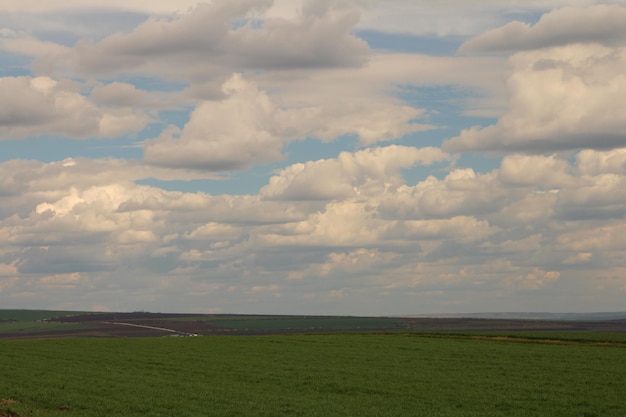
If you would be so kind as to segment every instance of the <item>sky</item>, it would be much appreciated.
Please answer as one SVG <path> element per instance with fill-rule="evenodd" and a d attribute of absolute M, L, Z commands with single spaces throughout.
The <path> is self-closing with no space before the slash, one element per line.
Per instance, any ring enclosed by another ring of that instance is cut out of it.
<path fill-rule="evenodd" d="M 489 312 L 589 312 L 626 310 L 626 16 L 626 0 L 607 2 L 579 0 L 504 1 L 488 0 L 214 0 L 205 4 L 192 0 L 57 0 L 43 1 L 3 0 L 0 4 L 0 308 L 217 313 L 355 315 L 397 315 Z"/>

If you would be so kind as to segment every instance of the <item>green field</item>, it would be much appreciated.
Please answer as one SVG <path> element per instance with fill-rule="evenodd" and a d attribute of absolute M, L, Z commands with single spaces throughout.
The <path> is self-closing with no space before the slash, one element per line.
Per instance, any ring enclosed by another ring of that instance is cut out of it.
<path fill-rule="evenodd" d="M 71 328 L 80 328 L 80 326 L 75 324 L 59 323 L 54 323 L 43 321 L 42 320 L 54 317 L 72 314 L 77 314 L 77 312 L 59 311 L 33 310 L 0 310 L 0 335 L 7 333 L 20 334 L 18 333 L 28 334 L 41 332 L 65 330 Z"/>
<path fill-rule="evenodd" d="M 546 331 L 540 332 L 473 332 L 459 333 L 458 337 L 469 337 L 478 338 L 482 337 L 489 338 L 496 338 L 500 339 L 505 338 L 515 341 L 535 342 L 539 343 L 544 342 L 557 342 L 570 343 L 574 342 L 578 343 L 609 344 L 622 345 L 626 348 L 626 333 L 622 332 L 570 332 L 566 331 L 560 332 Z M 446 333 L 446 335 L 451 336 L 455 334 Z"/>
<path fill-rule="evenodd" d="M 490 339 L 393 333 L 389 334 L 346 334 L 176 338 L 0 340 L 0 416 L 279 416 L 539 416 L 622 417 L 626 415 L 626 352 L 625 347 L 581 344 L 520 343 Z"/>
<path fill-rule="evenodd" d="M 59 316 L 74 314 L 78 314 L 81 312 L 71 311 L 64 311 L 42 310 L 0 310 L 0 320 L 32 321 L 40 320 L 49 318 Z"/>
<path fill-rule="evenodd" d="M 325 317 L 315 316 L 236 316 L 228 317 L 222 316 L 217 318 L 213 317 L 207 317 L 204 321 L 217 326 L 222 326 L 240 330 L 292 330 L 296 329 L 305 330 L 329 329 L 338 330 L 358 330 L 381 329 L 390 330 L 398 327 L 399 319 L 386 317 L 347 317 L 329 316 Z"/>

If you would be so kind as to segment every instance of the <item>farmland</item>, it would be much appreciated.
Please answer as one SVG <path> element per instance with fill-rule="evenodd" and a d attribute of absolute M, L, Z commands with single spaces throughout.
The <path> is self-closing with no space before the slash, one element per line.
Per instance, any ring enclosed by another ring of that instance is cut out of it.
<path fill-rule="evenodd" d="M 3 311 L 0 326 L 24 326 L 31 322 L 50 329 L 10 328 L 0 340 L 0 417 L 115 416 L 488 416 L 626 416 L 626 333 L 623 320 L 588 322 L 444 319 L 221 315 L 211 316 L 134 313 L 105 313 L 97 315 L 83 313 Z M 190 334 L 191 329 L 205 331 L 205 337 L 137 337 Z"/>
<path fill-rule="evenodd" d="M 626 416 L 626 349 L 622 347 L 572 344 L 514 343 L 507 341 L 401 333 L 387 334 L 367 334 L 281 335 L 238 337 L 163 338 L 0 340 L 1 397 L 0 415 L 11 416 L 199 416 L 528 416 Z"/>
<path fill-rule="evenodd" d="M 536 332 L 538 337 L 555 331 L 562 336 L 567 331 L 575 338 L 580 338 L 582 333 L 592 333 L 615 334 L 617 338 L 626 333 L 626 314 L 617 319 L 606 319 L 589 321 L 569 320 L 497 319 L 473 318 L 385 317 L 319 316 L 245 315 L 223 314 L 214 315 L 204 314 L 174 314 L 141 312 L 123 313 L 97 313 L 17 310 L 0 310 L 0 338 L 67 337 L 148 337 L 172 335 L 257 335 L 303 333 L 366 332 L 475 333 L 479 332 L 515 335 Z"/>

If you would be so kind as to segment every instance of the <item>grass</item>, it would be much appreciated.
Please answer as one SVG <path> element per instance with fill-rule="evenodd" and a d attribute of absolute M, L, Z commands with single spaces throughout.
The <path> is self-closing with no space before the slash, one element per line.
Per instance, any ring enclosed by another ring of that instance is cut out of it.
<path fill-rule="evenodd" d="M 331 316 L 327 317 L 305 316 L 269 316 L 265 317 L 261 316 L 254 317 L 242 316 L 243 317 L 213 318 L 209 318 L 204 320 L 213 325 L 233 328 L 239 330 L 263 330 L 318 329 L 351 330 L 384 329 L 393 329 L 398 327 L 399 319 L 383 317 L 343 317 Z"/>
<path fill-rule="evenodd" d="M 624 344 L 626 347 L 626 333 L 608 332 L 559 332 L 544 331 L 540 332 L 514 332 L 480 333 L 475 333 L 472 335 L 483 335 L 489 337 L 506 337 L 512 339 L 523 339 L 533 341 L 556 341 L 567 342 L 590 343 L 603 343 Z"/>
<path fill-rule="evenodd" d="M 76 324 L 54 323 L 43 321 L 45 319 L 71 314 L 77 314 L 76 312 L 58 311 L 32 310 L 0 310 L 0 335 L 8 333 L 21 333 L 26 334 L 50 331 L 63 330 L 70 328 L 75 329 L 80 327 Z"/>
<path fill-rule="evenodd" d="M 0 406 L 7 416 L 9 410 L 19 417 L 77 416 L 305 416 L 492 416 L 609 417 L 626 415 L 626 350 L 622 347 L 528 343 L 462 338 L 426 337 L 422 335 L 393 333 L 177 338 L 0 340 L 0 400 L 14 401 Z"/>
<path fill-rule="evenodd" d="M 55 331 L 80 328 L 81 326 L 75 324 L 67 323 L 30 322 L 23 322 L 20 321 L 16 322 L 0 322 L 0 335 L 3 333 L 25 333 L 23 334 L 42 332 Z"/>
<path fill-rule="evenodd" d="M 75 314 L 79 314 L 79 312 L 73 311 L 61 311 L 39 310 L 0 310 L 0 320 L 30 321 L 35 321 L 55 317 Z"/>

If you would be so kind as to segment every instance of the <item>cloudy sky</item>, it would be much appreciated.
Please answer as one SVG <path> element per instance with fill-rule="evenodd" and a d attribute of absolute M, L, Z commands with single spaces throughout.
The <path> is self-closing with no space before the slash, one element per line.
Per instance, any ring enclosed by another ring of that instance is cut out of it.
<path fill-rule="evenodd" d="M 508 1 L 428 0 L 216 0 L 212 2 L 149 0 L 3 0 L 0 4 L 0 308 L 185 312 L 378 315 L 511 311 L 574 312 L 626 310 L 626 1 L 575 0 Z"/>

